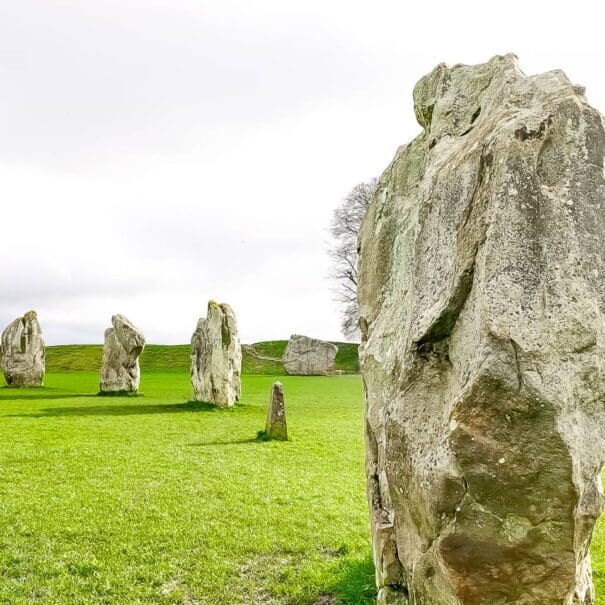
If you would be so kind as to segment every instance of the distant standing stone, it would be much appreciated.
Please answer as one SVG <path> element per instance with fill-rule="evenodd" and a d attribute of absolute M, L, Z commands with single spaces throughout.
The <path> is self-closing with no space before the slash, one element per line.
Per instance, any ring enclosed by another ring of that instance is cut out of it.
<path fill-rule="evenodd" d="M 282 383 L 278 381 L 274 383 L 272 387 L 267 416 L 265 432 L 268 438 L 280 440 L 288 440 L 285 407 L 284 392 Z"/>
<path fill-rule="evenodd" d="M 241 372 L 242 354 L 235 314 L 229 305 L 210 301 L 208 304 L 207 317 L 199 320 L 191 341 L 191 382 L 193 387 L 195 400 L 212 403 L 218 407 L 231 407 L 239 400 L 241 393 Z"/>
<path fill-rule="evenodd" d="M 283 359 L 284 367 L 287 374 L 294 375 L 326 375 L 333 371 L 334 367 L 335 358 L 338 351 L 338 347 L 332 343 L 299 335 L 292 335 L 286 348 Z"/>
<path fill-rule="evenodd" d="M 101 393 L 129 392 L 137 392 L 139 387 L 140 375 L 139 358 L 145 346 L 145 339 L 141 331 L 134 326 L 125 316 L 119 314 L 112 316 L 112 328 L 105 330 L 105 337 L 101 375 L 100 389 Z"/>
<path fill-rule="evenodd" d="M 7 384 L 14 387 L 33 387 L 42 385 L 45 371 L 45 346 L 36 312 L 31 310 L 22 317 L 16 319 L 6 327 L 2 334 L 2 368 Z"/>

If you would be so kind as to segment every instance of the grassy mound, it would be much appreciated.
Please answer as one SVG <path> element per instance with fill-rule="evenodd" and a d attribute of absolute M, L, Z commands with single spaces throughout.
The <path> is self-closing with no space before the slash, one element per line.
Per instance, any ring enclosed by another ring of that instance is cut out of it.
<path fill-rule="evenodd" d="M 359 369 L 358 344 L 352 343 L 334 342 L 338 347 L 338 352 L 336 356 L 335 363 L 336 370 L 346 374 L 353 373 L 359 373 Z"/>
<path fill-rule="evenodd" d="M 48 372 L 98 372 L 101 366 L 102 354 L 102 345 L 60 345 L 46 348 L 46 368 Z M 287 344 L 287 340 L 277 340 L 256 343 L 243 346 L 243 357 L 242 370 L 244 374 L 281 375 L 285 373 L 281 360 Z M 189 372 L 190 358 L 190 345 L 147 345 L 141 357 L 141 367 L 143 372 Z M 335 362 L 336 372 L 346 374 L 359 372 L 357 344 L 336 342 L 339 349 Z"/>

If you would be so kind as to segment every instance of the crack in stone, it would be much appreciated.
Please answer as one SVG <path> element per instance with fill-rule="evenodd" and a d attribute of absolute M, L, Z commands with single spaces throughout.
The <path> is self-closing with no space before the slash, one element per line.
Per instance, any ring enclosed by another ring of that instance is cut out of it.
<path fill-rule="evenodd" d="M 518 390 L 520 391 L 523 386 L 523 373 L 521 367 L 519 356 L 519 350 L 520 348 L 518 344 L 514 339 L 510 338 L 510 342 L 513 349 L 515 366 L 518 380 Z"/>

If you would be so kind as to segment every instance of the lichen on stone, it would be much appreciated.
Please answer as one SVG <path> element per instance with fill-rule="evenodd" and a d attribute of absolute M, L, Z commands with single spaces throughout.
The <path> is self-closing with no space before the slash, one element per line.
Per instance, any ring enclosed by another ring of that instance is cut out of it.
<path fill-rule="evenodd" d="M 359 303 L 362 338 L 360 358 L 366 393 L 366 465 L 379 602 L 405 601 L 435 605 L 492 604 L 589 605 L 594 600 L 588 552 L 591 530 L 603 507 L 598 477 L 603 462 L 605 421 L 605 202 L 603 118 L 560 70 L 527 77 L 518 68 L 516 56 L 506 54 L 479 65 L 438 66 L 414 87 L 414 109 L 423 133 L 399 149 L 380 180 L 361 229 Z"/>

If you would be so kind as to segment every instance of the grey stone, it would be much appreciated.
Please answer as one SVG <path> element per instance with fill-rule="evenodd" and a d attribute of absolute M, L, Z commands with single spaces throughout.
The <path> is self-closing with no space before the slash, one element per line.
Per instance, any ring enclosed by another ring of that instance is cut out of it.
<path fill-rule="evenodd" d="M 435 605 L 494 604 L 586 605 L 594 602 L 589 555 L 590 534 L 603 506 L 599 474 L 604 458 L 605 400 L 605 188 L 603 169 L 605 134 L 602 117 L 560 70 L 528 77 L 519 70 L 515 56 L 507 55 L 477 66 L 440 66 L 419 82 L 414 91 L 415 110 L 424 132 L 400 150 L 382 176 L 360 232 L 360 325 L 362 330 L 361 363 L 366 391 L 366 467 L 378 588 L 383 594 L 397 592 L 412 602 Z"/>
<path fill-rule="evenodd" d="M 132 324 L 125 316 L 119 314 L 112 316 L 112 328 L 105 330 L 105 336 L 101 374 L 100 389 L 101 393 L 130 392 L 137 392 L 139 387 L 140 375 L 139 358 L 144 349 L 145 339 L 141 331 Z"/>
<path fill-rule="evenodd" d="M 408 605 L 409 602 L 406 591 L 399 588 L 394 588 L 390 586 L 383 586 L 379 591 L 377 597 L 377 605 Z"/>
<path fill-rule="evenodd" d="M 31 310 L 22 317 L 16 319 L 7 326 L 2 334 L 2 368 L 7 385 L 15 387 L 33 387 L 42 385 L 45 372 L 45 345 L 36 312 Z"/>
<path fill-rule="evenodd" d="M 272 386 L 266 422 L 265 434 L 269 439 L 284 440 L 288 440 L 284 393 L 282 382 L 277 381 Z"/>
<path fill-rule="evenodd" d="M 338 347 L 332 343 L 299 335 L 291 335 L 284 354 L 283 361 L 286 373 L 292 375 L 326 375 L 334 370 L 334 364 L 336 355 L 338 351 Z"/>
<path fill-rule="evenodd" d="M 241 372 L 242 354 L 235 314 L 229 305 L 209 301 L 208 306 L 207 317 L 199 320 L 191 341 L 191 379 L 195 400 L 212 403 L 218 407 L 232 407 L 241 397 Z"/>

